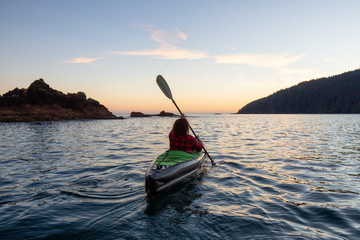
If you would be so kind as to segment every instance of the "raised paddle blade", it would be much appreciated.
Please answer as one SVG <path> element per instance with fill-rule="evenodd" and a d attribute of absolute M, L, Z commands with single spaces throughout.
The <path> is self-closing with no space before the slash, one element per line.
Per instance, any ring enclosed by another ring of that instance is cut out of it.
<path fill-rule="evenodd" d="M 164 78 L 160 75 L 158 75 L 156 79 L 156 81 L 158 85 L 162 91 L 169 99 L 173 100 L 172 94 L 170 89 L 167 83 Z"/>

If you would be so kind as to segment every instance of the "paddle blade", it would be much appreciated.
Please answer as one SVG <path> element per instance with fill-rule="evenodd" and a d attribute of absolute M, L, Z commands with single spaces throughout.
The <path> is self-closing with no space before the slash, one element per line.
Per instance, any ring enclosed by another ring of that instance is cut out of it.
<path fill-rule="evenodd" d="M 162 91 L 168 98 L 172 100 L 173 98 L 172 99 L 172 94 L 170 89 L 167 83 L 164 78 L 160 75 L 158 75 L 156 79 L 156 81 L 158 85 Z"/>

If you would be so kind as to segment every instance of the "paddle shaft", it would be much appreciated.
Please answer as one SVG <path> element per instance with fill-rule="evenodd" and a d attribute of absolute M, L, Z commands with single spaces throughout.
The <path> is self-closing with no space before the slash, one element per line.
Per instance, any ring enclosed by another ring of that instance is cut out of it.
<path fill-rule="evenodd" d="M 181 115 L 183 115 L 183 114 L 180 109 L 177 105 L 172 96 L 172 94 L 170 88 L 167 83 L 165 79 L 160 75 L 158 75 L 156 79 L 156 81 L 158 85 L 162 91 L 165 95 L 167 97 L 172 100 L 172 101 L 178 110 Z M 212 165 L 215 165 L 215 162 L 214 162 L 205 148 L 203 144 L 203 148 L 207 156 L 208 156 L 212 163 Z M 197 140 L 198 138 L 191 126 L 189 124 L 189 127 L 194 135 Z"/>
<path fill-rule="evenodd" d="M 215 163 L 212 159 L 204 146 L 203 144 L 203 148 L 207 156 L 208 156 L 212 163 L 212 165 L 215 165 Z M 171 99 L 177 109 L 181 115 L 183 115 L 182 111 L 180 109 L 177 105 L 175 101 L 172 99 Z M 190 124 L 189 123 L 189 127 L 191 131 L 194 135 L 197 140 L 199 140 L 196 134 L 192 128 Z"/>

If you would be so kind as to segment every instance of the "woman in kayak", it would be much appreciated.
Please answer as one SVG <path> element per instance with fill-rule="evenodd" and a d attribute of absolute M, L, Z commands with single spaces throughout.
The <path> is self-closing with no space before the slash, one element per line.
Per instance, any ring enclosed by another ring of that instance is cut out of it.
<path fill-rule="evenodd" d="M 201 151 L 203 147 L 202 142 L 197 140 L 194 136 L 189 135 L 189 124 L 187 120 L 183 114 L 181 118 L 177 119 L 174 123 L 173 127 L 170 133 L 169 132 L 170 148 L 169 150 L 179 150 L 187 152 L 197 151 Z"/>

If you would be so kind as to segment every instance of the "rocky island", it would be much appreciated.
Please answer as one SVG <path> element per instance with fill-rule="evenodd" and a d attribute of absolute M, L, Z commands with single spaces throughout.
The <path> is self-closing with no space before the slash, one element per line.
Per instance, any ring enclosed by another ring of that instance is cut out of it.
<path fill-rule="evenodd" d="M 131 112 L 130 117 L 149 117 L 156 116 L 165 117 L 169 117 L 180 116 L 173 113 L 162 111 L 158 114 L 145 114 L 141 112 Z"/>
<path fill-rule="evenodd" d="M 107 108 L 94 99 L 88 98 L 86 96 L 83 92 L 65 94 L 57 90 L 52 89 L 43 79 L 40 79 L 35 81 L 26 89 L 15 88 L 15 89 L 6 93 L 2 97 L 0 94 L 0 122 L 20 122 L 43 121 L 69 120 L 80 119 L 122 119 L 122 117 L 117 117 L 110 112 Z"/>

